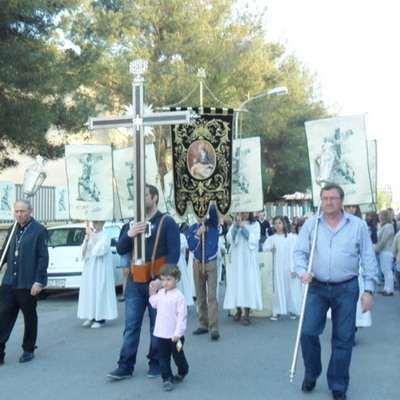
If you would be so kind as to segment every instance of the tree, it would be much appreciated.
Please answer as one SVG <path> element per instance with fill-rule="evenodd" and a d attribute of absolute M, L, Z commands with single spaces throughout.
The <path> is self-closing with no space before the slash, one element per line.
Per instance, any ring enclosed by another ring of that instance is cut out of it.
<path fill-rule="evenodd" d="M 243 122 L 244 136 L 260 135 L 262 139 L 263 169 L 274 170 L 274 177 L 269 193 L 265 193 L 265 199 L 276 199 L 289 192 L 297 190 L 304 191 L 310 184 L 310 178 L 304 129 L 304 122 L 309 119 L 326 117 L 327 113 L 322 103 L 315 99 L 314 78 L 294 56 L 284 57 L 285 47 L 278 43 L 267 43 L 262 23 L 262 14 L 256 15 L 247 11 L 237 12 L 234 7 L 236 1 L 226 0 L 194 0 L 187 2 L 176 0 L 148 0 L 137 2 L 122 0 L 103 0 L 93 3 L 85 1 L 78 13 L 71 15 L 65 25 L 69 37 L 81 50 L 81 54 L 94 61 L 90 68 L 92 75 L 86 82 L 86 86 L 92 88 L 92 106 L 95 113 L 118 113 L 122 111 L 122 106 L 130 102 L 132 88 L 127 83 L 127 72 L 129 61 L 138 58 L 146 59 L 150 66 L 146 77 L 147 101 L 155 106 L 163 106 L 177 103 L 194 89 L 196 82 L 197 67 L 205 67 L 207 74 L 206 83 L 216 97 L 205 92 L 204 105 L 238 107 L 243 100 L 279 85 L 287 85 L 291 94 L 284 99 L 267 98 L 250 106 Z M 197 92 L 184 101 L 180 106 L 199 106 L 199 99 L 194 96 Z"/>
<path fill-rule="evenodd" d="M 65 101 L 67 93 L 74 88 L 74 81 L 64 78 L 72 68 L 71 54 L 58 48 L 59 40 L 55 31 L 59 15 L 67 7 L 73 7 L 77 0 L 59 1 L 52 1 L 38 0 L 33 2 L 29 0 L 18 0 L 14 1 L 1 1 L 0 32 L 0 152 L 0 169 L 12 165 L 16 165 L 16 161 L 9 158 L 8 153 L 9 149 L 16 148 L 21 152 L 29 155 L 44 154 L 51 157 L 60 156 L 62 148 L 50 145 L 45 136 L 51 126 L 67 128 L 69 119 L 68 106 Z"/>
<path fill-rule="evenodd" d="M 205 68 L 207 75 L 206 83 L 213 93 L 204 92 L 204 106 L 224 106 L 236 108 L 246 99 L 277 86 L 286 85 L 291 95 L 283 99 L 265 99 L 249 107 L 243 122 L 243 134 L 249 136 L 256 134 L 262 136 L 263 156 L 263 168 L 275 172 L 269 195 L 275 198 L 294 189 L 303 190 L 310 184 L 304 135 L 304 121 L 310 118 L 326 117 L 326 112 L 322 103 L 315 99 L 313 78 L 295 57 L 286 57 L 283 44 L 267 42 L 263 22 L 263 14 L 237 9 L 235 0 L 192 0 L 184 2 L 180 0 L 71 0 L 67 2 L 56 2 L 52 9 L 46 1 L 36 1 L 34 6 L 28 1 L 12 2 L 14 9 L 6 28 L 18 37 L 12 28 L 22 11 L 29 16 L 45 12 L 48 16 L 37 35 L 26 36 L 25 42 L 36 44 L 46 68 L 39 68 L 38 61 L 30 70 L 32 82 L 37 82 L 39 78 L 46 82 L 43 88 L 32 83 L 28 91 L 22 83 L 13 93 L 22 92 L 25 103 L 34 98 L 38 106 L 23 123 L 16 134 L 17 119 L 10 120 L 10 128 L 1 132 L 2 137 L 25 152 L 33 153 L 33 144 L 26 145 L 22 133 L 35 122 L 36 142 L 52 157 L 59 154 L 60 147 L 49 147 L 44 134 L 52 125 L 67 133 L 66 138 L 72 133 L 84 131 L 83 126 L 89 116 L 121 114 L 126 104 L 131 102 L 131 84 L 127 73 L 130 61 L 141 57 L 149 62 L 149 70 L 146 74 L 147 103 L 155 107 L 174 104 L 185 98 L 180 106 L 200 106 L 196 91 L 188 97 L 198 82 L 196 76 L 199 67 Z M 72 45 L 69 50 L 59 48 L 60 38 L 49 32 L 57 26 Z M 14 88 L 16 81 L 4 82 L 4 70 L 0 67 L 0 88 Z M 25 104 L 13 104 L 17 114 Z M 37 17 L 34 26 L 40 25 Z"/>

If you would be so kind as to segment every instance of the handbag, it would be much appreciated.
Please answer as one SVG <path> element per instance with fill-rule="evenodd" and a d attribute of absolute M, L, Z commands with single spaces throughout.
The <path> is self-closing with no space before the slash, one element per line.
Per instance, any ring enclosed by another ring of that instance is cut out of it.
<path fill-rule="evenodd" d="M 163 256 L 155 260 L 156 251 L 157 253 L 158 244 L 162 226 L 165 218 L 168 216 L 164 215 L 161 219 L 157 231 L 156 238 L 152 254 L 151 261 L 143 264 L 135 264 L 135 260 L 131 259 L 131 273 L 133 281 L 139 283 L 145 283 L 149 281 L 157 275 L 158 275 L 161 269 L 165 264 L 167 260 L 167 256 Z"/>

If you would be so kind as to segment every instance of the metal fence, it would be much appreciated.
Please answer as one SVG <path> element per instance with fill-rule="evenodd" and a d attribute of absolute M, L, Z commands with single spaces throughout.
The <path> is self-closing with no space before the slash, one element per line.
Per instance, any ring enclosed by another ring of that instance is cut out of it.
<path fill-rule="evenodd" d="M 312 206 L 308 204 L 295 205 L 281 204 L 277 204 L 266 203 L 265 208 L 266 214 L 269 218 L 277 216 L 286 216 L 290 219 L 293 219 L 293 217 L 302 217 L 310 213 L 315 212 Z"/>
<path fill-rule="evenodd" d="M 61 222 L 66 220 L 57 220 L 56 215 L 55 186 L 41 186 L 35 196 L 28 200 L 32 203 L 33 209 L 34 218 L 43 223 L 60 221 Z M 24 198 L 23 193 L 23 184 L 15 184 L 15 194 L 16 199 L 20 199 Z M 14 220 L 12 219 L 8 219 L 0 220 L 0 223 L 7 223 Z"/>

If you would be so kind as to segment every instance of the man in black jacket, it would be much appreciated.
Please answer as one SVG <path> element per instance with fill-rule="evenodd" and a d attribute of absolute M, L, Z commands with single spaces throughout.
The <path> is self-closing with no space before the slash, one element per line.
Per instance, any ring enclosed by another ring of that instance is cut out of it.
<path fill-rule="evenodd" d="M 49 260 L 47 244 L 47 229 L 31 217 L 32 207 L 28 200 L 18 200 L 14 205 L 14 210 L 16 221 L 16 228 L 9 245 L 5 259 L 7 263 L 7 268 L 0 289 L 0 364 L 4 364 L 5 346 L 10 336 L 20 309 L 23 314 L 25 323 L 22 347 L 23 353 L 19 360 L 22 363 L 30 361 L 34 358 L 34 351 L 36 347 L 38 320 L 36 308 L 37 304 L 37 296 L 47 283 L 47 269 Z M 4 243 L 9 242 L 7 237 Z M 3 245 L 2 254 L 5 246 Z"/>

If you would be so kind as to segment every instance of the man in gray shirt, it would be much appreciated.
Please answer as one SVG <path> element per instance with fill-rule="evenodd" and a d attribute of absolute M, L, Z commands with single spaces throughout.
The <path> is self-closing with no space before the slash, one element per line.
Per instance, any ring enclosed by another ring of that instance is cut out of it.
<path fill-rule="evenodd" d="M 373 292 L 377 278 L 377 266 L 373 247 L 366 224 L 360 219 L 343 211 L 344 191 L 339 185 L 328 184 L 321 191 L 321 214 L 308 219 L 300 231 L 294 253 L 295 270 L 303 283 L 308 283 L 309 287 L 300 342 L 305 368 L 305 376 L 302 386 L 303 392 L 311 392 L 316 385 L 316 381 L 322 370 L 319 336 L 325 328 L 327 313 L 330 307 L 332 318 L 332 351 L 327 373 L 328 385 L 334 399 L 345 399 L 349 381 L 349 369 L 354 341 L 356 309 L 359 296 L 358 275 L 362 266 L 365 290 L 361 298 L 363 311 L 369 311 L 373 305 Z M 313 238 L 315 234 L 316 218 L 318 219 L 316 244 L 310 274 L 307 270 Z"/>

